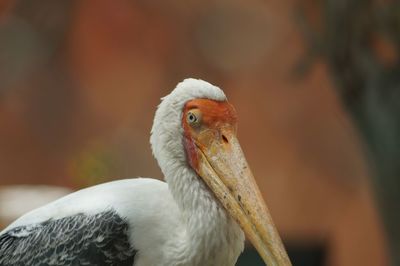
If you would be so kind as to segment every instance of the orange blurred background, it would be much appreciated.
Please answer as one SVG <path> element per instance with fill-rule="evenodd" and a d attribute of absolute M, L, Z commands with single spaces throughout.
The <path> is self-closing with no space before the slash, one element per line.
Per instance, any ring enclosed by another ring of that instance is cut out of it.
<path fill-rule="evenodd" d="M 161 97 L 169 93 L 178 82 L 188 77 L 201 78 L 221 87 L 235 106 L 239 115 L 239 139 L 279 230 L 286 243 L 297 245 L 322 245 L 327 250 L 324 265 L 387 265 L 386 246 L 382 228 L 368 180 L 368 171 L 358 134 L 338 98 L 323 62 L 319 62 L 312 67 L 308 74 L 300 78 L 294 74 L 294 69 L 304 53 L 305 45 L 293 16 L 296 0 L 245 1 L 133 1 L 129 0 L 65 1 L 19 1 L 1 0 L 0 8 L 0 185 L 4 187 L 19 184 L 49 184 L 75 189 L 114 179 L 141 176 L 163 178 L 152 156 L 148 139 L 153 116 Z M 0 221 L 3 226 L 10 221 Z"/>

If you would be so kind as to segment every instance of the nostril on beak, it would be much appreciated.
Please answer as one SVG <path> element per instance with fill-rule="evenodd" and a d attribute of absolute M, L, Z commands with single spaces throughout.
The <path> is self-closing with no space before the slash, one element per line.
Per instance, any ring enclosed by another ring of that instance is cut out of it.
<path fill-rule="evenodd" d="M 228 140 L 225 135 L 222 135 L 222 138 L 223 142 L 227 144 L 228 142 L 229 144 Z"/>

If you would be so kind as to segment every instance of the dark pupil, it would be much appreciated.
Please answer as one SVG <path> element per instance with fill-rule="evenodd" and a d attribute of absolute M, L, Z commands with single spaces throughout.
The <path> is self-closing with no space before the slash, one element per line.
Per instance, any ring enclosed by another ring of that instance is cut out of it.
<path fill-rule="evenodd" d="M 195 120 L 195 116 L 192 114 L 189 115 L 189 120 L 190 122 L 194 122 Z"/>

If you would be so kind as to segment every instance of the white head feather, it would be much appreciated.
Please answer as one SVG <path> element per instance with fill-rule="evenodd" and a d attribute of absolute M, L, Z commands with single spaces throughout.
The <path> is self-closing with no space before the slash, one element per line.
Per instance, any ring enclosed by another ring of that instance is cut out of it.
<path fill-rule="evenodd" d="M 170 163 L 174 163 L 187 164 L 185 154 L 183 143 L 182 113 L 184 106 L 188 101 L 199 98 L 220 101 L 224 101 L 227 99 L 223 91 L 219 88 L 205 81 L 198 79 L 189 78 L 182 81 L 176 87 L 170 94 L 162 98 L 162 101 L 156 112 L 151 133 L 150 141 L 153 153 L 158 162 L 161 169 L 166 177 L 168 177 L 166 170 L 170 168 Z"/>

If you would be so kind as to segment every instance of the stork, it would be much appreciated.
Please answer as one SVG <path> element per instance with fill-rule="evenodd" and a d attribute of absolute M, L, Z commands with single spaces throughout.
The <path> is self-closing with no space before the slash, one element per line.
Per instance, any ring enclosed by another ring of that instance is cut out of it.
<path fill-rule="evenodd" d="M 230 266 L 235 264 L 244 247 L 245 233 L 267 265 L 291 265 L 287 255 L 236 137 L 237 117 L 236 112 L 221 89 L 202 80 L 185 79 L 170 94 L 163 98 L 156 112 L 150 138 L 152 151 L 165 177 L 165 182 L 149 178 L 126 179 L 102 184 L 80 190 L 23 215 L 0 233 L 0 265 L 102 265 L 169 266 L 179 265 L 196 266 Z"/>

